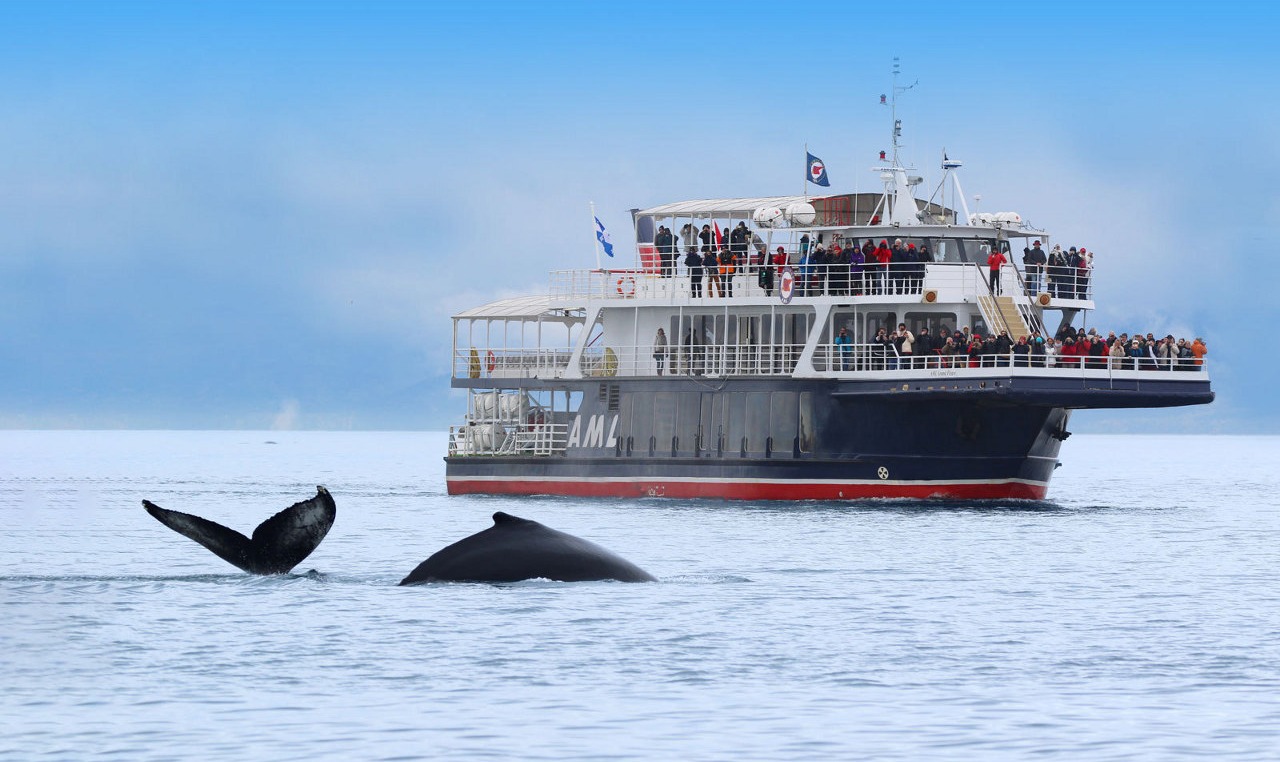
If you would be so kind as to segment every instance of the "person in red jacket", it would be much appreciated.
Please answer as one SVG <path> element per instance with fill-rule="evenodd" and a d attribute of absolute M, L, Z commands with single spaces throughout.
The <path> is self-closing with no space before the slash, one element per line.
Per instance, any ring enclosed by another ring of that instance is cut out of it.
<path fill-rule="evenodd" d="M 1060 352 L 1058 364 L 1062 366 L 1073 367 L 1078 367 L 1080 354 L 1078 345 L 1073 335 L 1068 335 L 1064 340 L 1060 347 Z"/>
<path fill-rule="evenodd" d="M 888 293 L 888 275 L 890 263 L 892 256 L 892 251 L 889 247 L 886 240 L 882 240 L 874 253 L 875 258 L 879 264 L 879 270 L 876 275 L 879 286 L 876 291 L 877 294 L 884 293 Z"/>
<path fill-rule="evenodd" d="M 1007 260 L 1001 251 L 997 248 L 992 251 L 988 258 L 988 265 L 990 269 L 990 287 L 993 294 L 998 294 L 1001 292 L 1000 285 L 1000 271 L 1003 265 Z"/>

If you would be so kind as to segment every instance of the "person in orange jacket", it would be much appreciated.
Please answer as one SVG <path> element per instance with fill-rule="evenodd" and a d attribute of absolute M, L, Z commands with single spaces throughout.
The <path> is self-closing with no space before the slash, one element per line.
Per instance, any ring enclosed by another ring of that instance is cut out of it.
<path fill-rule="evenodd" d="M 1205 354 L 1207 354 L 1207 346 L 1201 337 L 1197 337 L 1193 342 L 1191 346 L 1191 352 L 1194 358 L 1194 364 L 1197 366 L 1202 366 L 1204 362 L 1203 359 Z"/>

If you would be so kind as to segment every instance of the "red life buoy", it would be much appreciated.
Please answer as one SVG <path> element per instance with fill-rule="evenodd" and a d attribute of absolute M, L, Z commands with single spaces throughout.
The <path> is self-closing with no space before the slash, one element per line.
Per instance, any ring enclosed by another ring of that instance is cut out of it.
<path fill-rule="evenodd" d="M 486 356 L 486 361 L 487 369 L 491 374 L 496 366 L 496 357 L 493 351 L 489 350 Z"/>
<path fill-rule="evenodd" d="M 616 290 L 619 295 L 625 298 L 633 297 L 636 290 L 636 286 L 634 278 L 630 276 L 625 276 L 618 279 L 616 283 Z"/>

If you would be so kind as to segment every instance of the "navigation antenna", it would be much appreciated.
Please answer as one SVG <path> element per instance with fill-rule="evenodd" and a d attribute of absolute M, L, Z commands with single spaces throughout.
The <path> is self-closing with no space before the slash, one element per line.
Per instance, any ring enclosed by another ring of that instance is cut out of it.
<path fill-rule="evenodd" d="M 892 146 L 893 152 L 893 166 L 899 166 L 899 141 L 902 131 L 901 120 L 896 117 L 896 103 L 898 95 L 915 87 L 918 83 L 918 79 L 909 86 L 901 86 L 897 84 L 900 73 L 899 57 L 894 56 L 893 61 L 893 78 L 892 97 L 890 105 L 893 122 Z"/>

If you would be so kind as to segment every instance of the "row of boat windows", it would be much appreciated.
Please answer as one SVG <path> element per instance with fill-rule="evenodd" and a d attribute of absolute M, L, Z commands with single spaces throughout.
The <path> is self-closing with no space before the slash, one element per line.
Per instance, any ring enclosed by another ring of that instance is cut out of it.
<path fill-rule="evenodd" d="M 813 451 L 812 393 L 776 391 L 723 394 L 712 392 L 635 392 L 621 401 L 618 449 L 626 455 L 690 456 L 703 455 L 783 456 Z"/>

